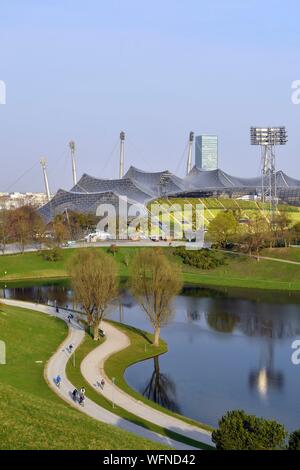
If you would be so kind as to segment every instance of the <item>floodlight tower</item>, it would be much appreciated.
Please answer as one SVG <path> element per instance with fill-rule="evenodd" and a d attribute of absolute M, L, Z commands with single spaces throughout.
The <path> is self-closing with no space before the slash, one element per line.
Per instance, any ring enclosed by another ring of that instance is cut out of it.
<path fill-rule="evenodd" d="M 120 179 L 123 178 L 124 174 L 124 147 L 125 137 L 125 133 L 126 132 L 122 131 L 120 133 L 120 162 L 119 173 L 119 177 Z"/>
<path fill-rule="evenodd" d="M 187 165 L 186 174 L 188 175 L 192 168 L 192 153 L 194 137 L 194 132 L 190 132 L 189 137 L 189 143 L 188 154 Z"/>
<path fill-rule="evenodd" d="M 276 210 L 278 201 L 277 197 L 276 178 L 275 146 L 287 144 L 287 134 L 286 129 L 283 125 L 282 127 L 269 127 L 263 128 L 255 127 L 251 127 L 250 131 L 251 145 L 259 145 L 261 148 L 261 165 L 262 177 L 261 198 L 263 202 L 269 201 L 271 213 L 273 216 Z"/>
<path fill-rule="evenodd" d="M 77 184 L 77 170 L 76 166 L 75 149 L 75 142 L 70 140 L 69 145 L 71 151 L 72 169 L 73 182 L 74 186 Z"/>
<path fill-rule="evenodd" d="M 45 159 L 41 159 L 40 162 L 40 163 L 42 167 L 44 179 L 45 189 L 46 195 L 49 202 L 51 198 L 50 192 L 48 178 L 47 174 L 46 161 Z"/>

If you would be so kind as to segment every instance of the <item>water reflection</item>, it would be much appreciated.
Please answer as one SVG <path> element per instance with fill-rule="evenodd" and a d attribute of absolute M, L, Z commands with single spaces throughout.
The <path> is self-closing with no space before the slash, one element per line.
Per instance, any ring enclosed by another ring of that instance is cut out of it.
<path fill-rule="evenodd" d="M 180 412 L 180 408 L 177 402 L 176 393 L 176 387 L 175 383 L 167 374 L 163 374 L 160 370 L 159 359 L 159 355 L 153 358 L 154 367 L 153 371 L 145 387 L 140 390 L 143 396 L 168 409 L 175 412 Z"/>
<path fill-rule="evenodd" d="M 249 384 L 252 390 L 258 393 L 261 398 L 264 399 L 268 396 L 269 389 L 278 390 L 283 389 L 284 383 L 284 374 L 282 370 L 276 370 L 274 363 L 274 347 L 275 347 L 273 338 L 268 337 L 264 342 L 261 347 L 260 358 L 259 365 L 257 369 L 252 369 L 249 374 Z"/>
<path fill-rule="evenodd" d="M 214 330 L 220 332 L 227 333 L 231 333 L 234 331 L 239 320 L 239 317 L 234 314 L 231 314 L 225 311 L 224 312 L 216 311 L 211 311 L 206 314 L 206 321 L 209 327 Z"/>

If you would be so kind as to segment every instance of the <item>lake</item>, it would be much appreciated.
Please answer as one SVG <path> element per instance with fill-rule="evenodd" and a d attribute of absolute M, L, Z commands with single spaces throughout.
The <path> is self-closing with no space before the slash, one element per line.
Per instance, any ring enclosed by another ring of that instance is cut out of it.
<path fill-rule="evenodd" d="M 125 376 L 128 383 L 142 394 L 168 408 L 199 421 L 215 426 L 218 420 L 227 410 L 241 409 L 259 416 L 276 419 L 286 425 L 290 431 L 300 427 L 300 366 L 293 365 L 291 360 L 293 340 L 300 339 L 300 295 L 236 289 L 214 289 L 185 287 L 181 295 L 174 300 L 172 321 L 162 329 L 162 336 L 168 344 L 169 351 L 155 360 L 153 359 L 131 366 L 126 372 Z M 3 289 L 7 298 L 30 300 L 72 307 L 72 292 L 67 283 L 62 281 L 56 283 L 17 285 Z M 151 330 L 148 320 L 127 290 L 124 289 L 118 301 L 111 306 L 109 314 L 110 318 L 147 330 Z"/>

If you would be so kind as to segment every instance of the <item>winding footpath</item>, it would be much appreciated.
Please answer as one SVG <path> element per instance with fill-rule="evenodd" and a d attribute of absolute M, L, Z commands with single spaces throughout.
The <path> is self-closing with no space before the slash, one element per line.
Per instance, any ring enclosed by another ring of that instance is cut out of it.
<path fill-rule="evenodd" d="M 104 363 L 110 356 L 128 347 L 130 343 L 128 336 L 106 321 L 102 323 L 106 334 L 106 341 L 89 353 L 81 363 L 81 373 L 89 384 L 96 390 L 116 405 L 143 419 L 168 430 L 185 436 L 189 438 L 212 446 L 211 433 L 202 428 L 188 423 L 174 416 L 166 414 L 161 411 L 154 408 L 129 395 L 114 384 L 110 380 L 106 375 L 104 369 Z M 99 386 L 100 378 L 104 378 L 106 383 L 103 389 Z"/>
<path fill-rule="evenodd" d="M 44 373 L 46 381 L 51 389 L 71 406 L 91 417 L 99 421 L 116 426 L 122 429 L 140 436 L 179 450 L 194 450 L 195 448 L 137 425 L 126 420 L 109 411 L 87 398 L 83 407 L 75 403 L 72 398 L 72 392 L 75 387 L 68 379 L 66 373 L 66 365 L 70 358 L 69 345 L 72 344 L 74 353 L 84 339 L 85 333 L 79 324 L 73 320 L 69 324 L 67 319 L 68 313 L 61 311 L 57 314 L 53 307 L 22 301 L 4 299 L 0 300 L 8 305 L 37 311 L 51 316 L 55 316 L 65 321 L 69 327 L 69 334 L 46 364 Z M 83 374 L 87 381 L 99 392 L 111 400 L 112 398 L 116 404 L 138 416 L 142 417 L 169 430 L 198 441 L 212 445 L 210 433 L 165 414 L 139 402 L 116 387 L 106 377 L 106 384 L 103 391 L 99 389 L 99 378 L 104 376 L 103 369 L 103 363 L 108 356 L 128 346 L 129 341 L 126 335 L 105 322 L 107 340 L 86 357 L 82 363 L 81 368 Z M 61 384 L 59 388 L 54 384 L 54 379 L 57 375 L 61 376 Z"/>

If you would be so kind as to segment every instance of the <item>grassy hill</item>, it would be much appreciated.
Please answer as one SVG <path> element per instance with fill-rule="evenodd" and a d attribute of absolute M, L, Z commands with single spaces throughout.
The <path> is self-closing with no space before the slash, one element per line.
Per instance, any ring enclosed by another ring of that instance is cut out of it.
<path fill-rule="evenodd" d="M 264 249 L 262 252 L 262 256 L 270 257 L 279 259 L 283 259 L 291 261 L 299 262 L 300 264 L 300 245 L 299 247 L 279 248 L 272 248 Z"/>
<path fill-rule="evenodd" d="M 300 290 L 300 266 L 281 263 L 275 261 L 265 260 L 257 261 L 246 256 L 227 255 L 226 265 L 208 271 L 194 268 L 182 263 L 181 259 L 173 254 L 173 248 L 162 248 L 166 254 L 181 264 L 184 282 L 199 285 L 252 288 L 260 289 L 293 290 Z M 22 255 L 14 255 L 0 256 L 0 281 L 2 285 L 8 281 L 33 279 L 37 282 L 52 278 L 67 277 L 66 265 L 68 260 L 74 253 L 75 249 L 62 250 L 63 259 L 57 262 L 46 261 L 36 253 L 26 253 Z M 128 265 L 139 247 L 119 247 L 115 256 L 118 266 L 120 276 L 126 278 L 129 274 Z M 272 250 L 271 257 L 275 257 L 276 250 Z M 97 250 L 101 249 L 107 251 L 107 248 L 88 248 Z M 291 249 L 287 249 L 285 256 L 289 253 Z M 8 272 L 4 277 L 4 271 Z M 278 253 L 283 253 L 279 249 Z"/>
<path fill-rule="evenodd" d="M 0 365 L 0 423 L 0 449 L 130 449 L 161 449 L 165 447 L 116 428 L 96 421 L 71 408 L 57 397 L 48 387 L 43 377 L 44 365 L 66 335 L 66 327 L 64 323 L 58 320 L 36 312 L 4 306 L 0 310 L 0 338 L 5 341 L 7 349 L 7 365 Z"/>

